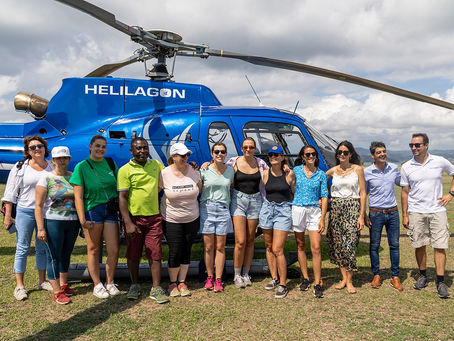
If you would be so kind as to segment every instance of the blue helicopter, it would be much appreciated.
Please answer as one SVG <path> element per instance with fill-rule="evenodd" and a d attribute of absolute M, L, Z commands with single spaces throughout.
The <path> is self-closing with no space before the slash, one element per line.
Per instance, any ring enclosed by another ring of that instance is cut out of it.
<path fill-rule="evenodd" d="M 265 159 L 270 146 L 276 144 L 282 145 L 291 166 L 302 146 L 309 144 L 316 146 L 321 156 L 320 168 L 326 170 L 335 164 L 335 141 L 311 126 L 305 119 L 293 112 L 264 107 L 227 107 L 222 105 L 214 93 L 204 85 L 178 83 L 171 80 L 173 76 L 167 69 L 166 60 L 177 55 L 202 58 L 215 57 L 232 58 L 258 65 L 312 74 L 368 87 L 444 107 L 454 109 L 454 104 L 370 80 L 309 65 L 257 56 L 212 49 L 208 45 L 183 42 L 180 35 L 167 31 L 146 31 L 140 27 L 127 25 L 117 20 L 113 14 L 88 2 L 80 0 L 56 0 L 93 16 L 102 22 L 124 33 L 141 46 L 131 57 L 117 63 L 103 65 L 82 78 L 68 78 L 63 80 L 62 86 L 50 101 L 29 93 L 19 93 L 14 100 L 15 108 L 30 113 L 36 121 L 23 124 L 0 124 L 0 182 L 5 182 L 12 166 L 22 158 L 23 147 L 22 140 L 25 136 L 39 134 L 47 140 L 50 147 L 64 145 L 70 148 L 72 156 L 70 168 L 88 155 L 87 143 L 94 134 L 100 134 L 106 137 L 108 143 L 106 156 L 112 157 L 120 167 L 130 159 L 130 140 L 139 135 L 149 140 L 151 156 L 164 164 L 168 158 L 170 146 L 176 142 L 183 142 L 193 151 L 190 160 L 199 164 L 210 159 L 210 148 L 215 142 L 222 141 L 228 146 L 228 157 L 241 154 L 241 142 L 246 137 L 253 137 L 257 142 L 257 154 Z M 156 63 L 146 73 L 147 79 L 114 78 L 109 75 L 122 67 L 140 61 L 145 63 L 150 59 L 156 59 Z"/>

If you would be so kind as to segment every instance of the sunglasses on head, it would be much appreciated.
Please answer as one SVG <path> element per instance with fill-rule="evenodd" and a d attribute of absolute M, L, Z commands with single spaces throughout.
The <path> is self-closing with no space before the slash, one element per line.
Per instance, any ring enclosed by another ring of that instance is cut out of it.
<path fill-rule="evenodd" d="M 423 143 L 409 143 L 409 147 L 411 148 L 416 147 L 414 148 L 419 148 L 425 144 Z"/>
<path fill-rule="evenodd" d="M 281 155 L 283 154 L 281 154 L 272 152 L 267 154 L 269 155 L 267 156 L 272 157 L 277 157 Z"/>
<path fill-rule="evenodd" d="M 217 155 L 220 153 L 220 154 L 225 155 L 226 154 L 226 150 L 214 150 L 213 153 Z"/>
<path fill-rule="evenodd" d="M 306 152 L 308 153 L 304 153 L 305 158 L 306 157 L 310 157 L 311 156 L 316 157 L 317 156 L 317 152 L 311 152 L 313 153 Z"/>
<path fill-rule="evenodd" d="M 350 154 L 350 151 L 344 151 L 338 150 L 337 153 L 337 155 L 342 155 L 346 156 Z"/>
<path fill-rule="evenodd" d="M 29 149 L 33 151 L 36 149 L 44 148 L 45 147 L 44 144 L 39 144 L 35 145 L 29 146 Z"/>

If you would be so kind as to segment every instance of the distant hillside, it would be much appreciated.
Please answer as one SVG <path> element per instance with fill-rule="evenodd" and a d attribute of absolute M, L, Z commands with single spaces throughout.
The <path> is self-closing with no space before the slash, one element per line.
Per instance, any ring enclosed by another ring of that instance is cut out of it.
<path fill-rule="evenodd" d="M 389 161 L 399 165 L 408 160 L 412 158 L 412 154 L 410 149 L 406 150 L 396 151 L 391 150 L 387 150 L 388 158 Z M 428 149 L 431 154 L 442 156 L 454 163 L 454 150 L 434 150 Z M 367 164 L 372 162 L 372 159 L 370 155 L 369 149 L 367 148 L 358 147 L 356 150 L 360 155 L 362 161 Z"/>

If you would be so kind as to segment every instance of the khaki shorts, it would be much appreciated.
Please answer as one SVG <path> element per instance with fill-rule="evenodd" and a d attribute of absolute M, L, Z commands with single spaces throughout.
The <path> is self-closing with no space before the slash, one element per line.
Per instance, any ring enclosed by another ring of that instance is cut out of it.
<path fill-rule="evenodd" d="M 442 249 L 447 249 L 450 234 L 449 231 L 449 225 L 447 219 L 447 215 L 445 211 L 441 212 L 431 213 L 423 213 L 409 212 L 409 224 L 408 235 L 410 238 L 412 247 L 417 248 L 428 245 L 431 243 L 433 248 Z"/>

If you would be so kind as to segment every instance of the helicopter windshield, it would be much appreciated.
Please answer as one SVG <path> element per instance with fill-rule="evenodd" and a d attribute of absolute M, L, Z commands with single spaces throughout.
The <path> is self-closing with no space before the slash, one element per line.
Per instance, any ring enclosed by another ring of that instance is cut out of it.
<path fill-rule="evenodd" d="M 249 122 L 243 126 L 243 132 L 245 136 L 254 138 L 257 144 L 257 155 L 269 163 L 267 154 L 270 147 L 277 144 L 282 147 L 291 167 L 294 165 L 294 162 L 300 150 L 307 142 L 300 129 L 296 126 L 291 124 L 279 122 Z"/>
<path fill-rule="evenodd" d="M 315 141 L 318 147 L 324 158 L 330 167 L 332 167 L 336 164 L 335 151 L 337 147 L 337 142 L 333 139 L 326 135 L 320 132 L 312 126 L 306 121 L 304 123 L 309 133 Z"/>
<path fill-rule="evenodd" d="M 228 125 L 224 122 L 214 122 L 209 125 L 208 140 L 211 151 L 212 146 L 217 142 L 221 142 L 225 144 L 227 148 L 227 154 L 226 158 L 227 160 L 231 157 L 238 155 L 238 151 L 237 151 L 233 137 L 230 129 Z"/>

